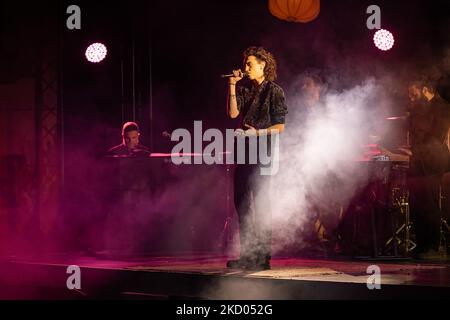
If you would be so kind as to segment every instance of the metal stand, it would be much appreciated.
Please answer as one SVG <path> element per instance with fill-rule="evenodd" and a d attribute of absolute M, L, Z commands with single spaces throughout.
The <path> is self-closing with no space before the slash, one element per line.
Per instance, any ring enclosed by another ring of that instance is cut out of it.
<path fill-rule="evenodd" d="M 401 257 L 405 258 L 409 256 L 411 252 L 417 245 L 411 239 L 411 232 L 412 224 L 410 219 L 409 192 L 407 186 L 407 168 L 398 166 L 393 169 L 400 173 L 400 179 L 391 187 L 391 199 L 393 211 L 391 215 L 393 234 L 386 242 L 385 245 L 387 252 L 391 252 L 393 257 Z M 396 227 L 397 225 L 398 217 L 403 222 L 400 227 Z"/>
<path fill-rule="evenodd" d="M 231 186 L 231 165 L 225 163 L 226 169 L 226 217 L 223 228 L 220 235 L 219 247 L 222 253 L 225 254 L 229 244 L 231 240 L 231 236 L 230 227 L 232 220 L 232 216 L 233 210 L 231 210 L 231 194 L 230 190 Z"/>
<path fill-rule="evenodd" d="M 404 218 L 404 223 L 394 232 L 393 236 L 386 241 L 385 245 L 388 249 L 392 246 L 394 256 L 399 256 L 399 248 L 405 256 L 408 256 L 411 252 L 417 245 L 411 239 L 411 231 L 412 225 L 410 219 L 410 212 L 408 199 L 409 197 L 407 190 L 402 190 L 395 188 L 392 189 L 393 197 L 394 207 L 399 216 Z"/>

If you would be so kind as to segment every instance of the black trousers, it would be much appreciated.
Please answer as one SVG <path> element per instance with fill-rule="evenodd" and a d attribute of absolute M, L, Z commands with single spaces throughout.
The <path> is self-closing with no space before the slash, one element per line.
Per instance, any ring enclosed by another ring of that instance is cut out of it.
<path fill-rule="evenodd" d="M 421 176 L 411 177 L 409 183 L 411 216 L 414 226 L 418 248 L 417 249 L 418 252 L 425 251 L 432 249 L 437 250 L 439 245 L 440 233 L 440 226 L 441 212 L 439 206 L 439 191 L 441 180 L 441 175 L 430 175 L 428 176 Z"/>
<path fill-rule="evenodd" d="M 440 189 L 443 175 L 447 168 L 448 160 L 448 151 L 442 144 L 434 143 L 428 143 L 430 144 L 418 146 L 413 152 L 414 156 L 411 159 L 410 163 L 411 169 L 409 181 L 410 201 L 410 209 L 418 246 L 417 251 L 426 251 L 430 249 L 438 250 L 440 235 L 440 224 L 442 213 L 439 205 Z"/>
<path fill-rule="evenodd" d="M 236 165 L 234 179 L 234 201 L 236 210 L 239 218 L 240 240 L 241 247 L 240 252 L 240 258 L 255 261 L 262 261 L 271 259 L 271 245 L 272 233 L 270 203 L 270 185 L 271 175 L 264 176 L 260 174 L 261 165 L 253 164 Z"/>

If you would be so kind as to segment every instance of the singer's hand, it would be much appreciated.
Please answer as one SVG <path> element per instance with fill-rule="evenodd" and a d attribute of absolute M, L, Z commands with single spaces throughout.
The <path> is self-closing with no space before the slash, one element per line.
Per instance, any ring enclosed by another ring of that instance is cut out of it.
<path fill-rule="evenodd" d="M 234 77 L 230 77 L 229 80 L 229 84 L 235 84 L 239 81 L 242 80 L 243 76 L 244 76 L 242 71 L 240 70 L 242 69 L 237 69 L 239 70 L 233 70 L 233 73 Z"/>
<path fill-rule="evenodd" d="M 250 129 L 245 130 L 238 128 L 240 129 L 235 130 L 234 135 L 238 137 L 246 137 L 257 136 L 257 132 L 258 133 L 256 129 L 248 125 L 245 125 L 245 126 Z"/>
<path fill-rule="evenodd" d="M 253 127 L 247 124 L 245 124 L 245 128 L 246 126 L 247 130 L 245 130 L 245 136 L 256 136 L 257 134 L 257 130 Z"/>

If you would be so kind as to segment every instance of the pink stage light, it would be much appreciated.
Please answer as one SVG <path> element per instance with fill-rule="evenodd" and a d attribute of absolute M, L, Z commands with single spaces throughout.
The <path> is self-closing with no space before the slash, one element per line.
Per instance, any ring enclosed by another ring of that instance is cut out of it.
<path fill-rule="evenodd" d="M 107 49 L 105 45 L 101 43 L 92 43 L 87 49 L 85 53 L 85 55 L 88 61 L 94 63 L 98 63 L 105 59 L 105 58 L 107 54 Z"/>
<path fill-rule="evenodd" d="M 379 29 L 375 34 L 373 39 L 376 47 L 381 50 L 383 51 L 387 51 L 391 49 L 394 45 L 395 42 L 394 37 L 392 33 L 386 30 L 382 29 Z"/>

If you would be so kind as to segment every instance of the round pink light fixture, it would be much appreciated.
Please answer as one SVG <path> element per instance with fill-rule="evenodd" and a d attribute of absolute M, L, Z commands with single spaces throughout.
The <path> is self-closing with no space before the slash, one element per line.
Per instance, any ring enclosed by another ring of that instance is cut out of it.
<path fill-rule="evenodd" d="M 105 58 L 107 54 L 107 49 L 105 45 L 101 43 L 92 43 L 87 49 L 85 53 L 85 55 L 88 61 L 94 63 L 98 63 L 105 59 Z"/>
<path fill-rule="evenodd" d="M 394 37 L 392 33 L 386 30 L 382 29 L 379 29 L 375 34 L 373 39 L 376 47 L 381 50 L 383 51 L 387 51 L 393 48 L 395 42 Z"/>

